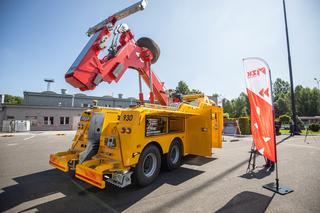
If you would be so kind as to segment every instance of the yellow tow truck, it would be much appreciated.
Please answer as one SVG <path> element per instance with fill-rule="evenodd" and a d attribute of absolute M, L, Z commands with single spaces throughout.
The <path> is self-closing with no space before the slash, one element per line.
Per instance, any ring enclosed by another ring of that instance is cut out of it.
<path fill-rule="evenodd" d="M 164 83 L 160 81 L 151 68 L 151 64 L 155 63 L 159 57 L 160 50 L 157 44 L 149 38 L 143 37 L 136 41 L 132 32 L 126 24 L 115 25 L 117 21 L 145 8 L 147 1 L 142 0 L 129 7 L 116 13 L 89 29 L 87 33 L 91 38 L 69 69 L 65 76 L 66 82 L 83 91 L 92 90 L 102 82 L 118 82 L 128 68 L 137 70 L 139 79 L 139 104 L 125 109 L 120 109 L 95 106 L 87 110 L 82 114 L 78 129 L 71 147 L 68 151 L 50 155 L 49 164 L 65 172 L 75 171 L 75 177 L 102 189 L 109 183 L 120 187 L 124 187 L 134 182 L 142 186 L 149 184 L 158 176 L 161 166 L 165 166 L 170 171 L 181 166 L 182 157 L 189 154 L 204 156 L 212 156 L 212 148 L 221 148 L 222 144 L 223 114 L 223 109 L 203 95 L 175 96 L 170 96 L 164 88 Z M 142 91 L 141 79 L 146 82 L 150 90 L 150 104 L 145 104 Z M 100 58 L 100 52 L 108 46 L 107 39 L 111 38 L 111 32 L 114 36 L 106 56 Z M 155 105 L 155 97 L 161 105 Z"/>
<path fill-rule="evenodd" d="M 86 111 L 81 119 L 75 139 L 82 138 L 80 141 L 74 140 L 71 151 L 54 154 L 50 156 L 50 164 L 63 171 L 68 171 L 67 166 L 73 169 L 75 165 L 75 176 L 80 179 L 102 189 L 105 188 L 106 182 L 122 187 L 129 185 L 134 180 L 138 185 L 143 186 L 149 184 L 158 176 L 161 165 L 170 170 L 177 168 L 181 165 L 182 157 L 189 154 L 204 156 L 212 156 L 212 148 L 222 148 L 223 109 L 215 104 L 204 95 L 183 96 L 183 102 L 174 106 L 164 106 L 149 104 L 142 106 L 136 106 L 121 110 L 114 110 L 109 108 L 95 107 L 91 111 Z M 80 132 L 87 133 L 89 137 L 83 136 L 79 138 Z M 95 141 L 90 136 L 95 135 Z"/>

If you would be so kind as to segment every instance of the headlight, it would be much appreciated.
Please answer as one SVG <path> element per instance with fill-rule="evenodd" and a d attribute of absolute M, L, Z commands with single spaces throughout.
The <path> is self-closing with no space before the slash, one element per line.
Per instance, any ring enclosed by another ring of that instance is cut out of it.
<path fill-rule="evenodd" d="M 131 132 L 131 128 L 126 128 L 126 133 L 130 134 Z"/>
<path fill-rule="evenodd" d="M 116 146 L 116 141 L 115 137 L 109 137 L 111 138 L 107 138 L 107 146 L 110 148 L 115 148 Z"/>

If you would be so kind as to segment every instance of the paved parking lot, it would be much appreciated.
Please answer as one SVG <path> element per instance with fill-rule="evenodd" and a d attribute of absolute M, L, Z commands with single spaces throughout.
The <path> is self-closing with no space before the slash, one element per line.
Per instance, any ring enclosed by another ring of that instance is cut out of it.
<path fill-rule="evenodd" d="M 103 191 L 48 166 L 48 157 L 50 153 L 65 150 L 70 146 L 74 132 L 66 132 L 62 135 L 56 135 L 57 132 L 18 134 L 8 138 L 0 134 L 0 211 L 17 212 L 122 212 L 243 212 L 320 212 L 320 136 L 308 136 L 305 143 L 304 136 L 298 136 L 284 140 L 285 136 L 278 137 L 278 150 L 280 183 L 293 188 L 294 192 L 284 196 L 279 195 L 262 188 L 262 185 L 272 182 L 276 175 L 262 169 L 264 162 L 262 157 L 258 158 L 256 173 L 248 175 L 246 171 L 251 143 L 251 138 L 240 138 L 237 142 L 230 137 L 225 137 L 224 148 L 216 150 L 212 158 L 206 158 L 191 156 L 185 158 L 183 166 L 179 169 L 172 172 L 161 171 L 160 175 L 154 183 L 146 187 L 142 188 L 131 186 L 121 189 L 110 185 Z"/>

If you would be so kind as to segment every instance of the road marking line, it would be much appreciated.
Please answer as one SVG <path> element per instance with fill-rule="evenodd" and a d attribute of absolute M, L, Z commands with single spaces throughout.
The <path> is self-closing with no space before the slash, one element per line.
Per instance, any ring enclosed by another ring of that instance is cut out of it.
<path fill-rule="evenodd" d="M 37 135 L 33 135 L 27 138 L 22 139 L 24 140 L 28 140 L 31 139 Z"/>
<path fill-rule="evenodd" d="M 19 143 L 9 143 L 11 144 L 7 144 L 7 146 L 14 146 L 18 144 Z"/>
<path fill-rule="evenodd" d="M 21 212 L 22 213 L 34 213 L 40 211 L 36 208 L 35 208 Z"/>
<path fill-rule="evenodd" d="M 62 193 L 60 192 L 58 193 L 53 194 L 40 198 L 39 198 L 32 200 L 24 202 L 4 212 L 4 213 L 8 213 L 19 212 L 32 208 L 32 207 L 40 205 L 58 199 L 65 197 L 66 196 Z"/>

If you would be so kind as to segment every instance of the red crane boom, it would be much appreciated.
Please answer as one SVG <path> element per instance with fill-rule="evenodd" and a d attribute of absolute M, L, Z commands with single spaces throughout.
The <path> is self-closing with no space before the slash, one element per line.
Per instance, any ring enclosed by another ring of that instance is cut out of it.
<path fill-rule="evenodd" d="M 145 8 L 145 1 L 141 1 L 117 13 L 88 30 L 87 34 L 92 36 L 68 71 L 65 75 L 65 78 L 68 83 L 83 91 L 88 90 L 93 90 L 102 81 L 110 83 L 113 81 L 118 82 L 128 68 L 134 69 L 139 72 L 139 77 L 143 79 L 150 89 L 150 102 L 154 104 L 154 95 L 161 105 L 168 105 L 168 96 L 165 91 L 163 83 L 158 79 L 151 69 L 151 65 L 157 61 L 160 53 L 159 47 L 149 38 L 140 38 L 136 43 L 133 34 L 126 24 L 115 26 L 115 23 L 120 19 Z M 108 54 L 104 57 L 100 59 L 99 56 L 100 52 L 108 46 L 107 42 L 110 37 L 112 30 L 114 35 L 111 44 L 108 49 Z M 139 99 L 143 105 L 143 96 L 140 84 L 140 90 Z"/>

